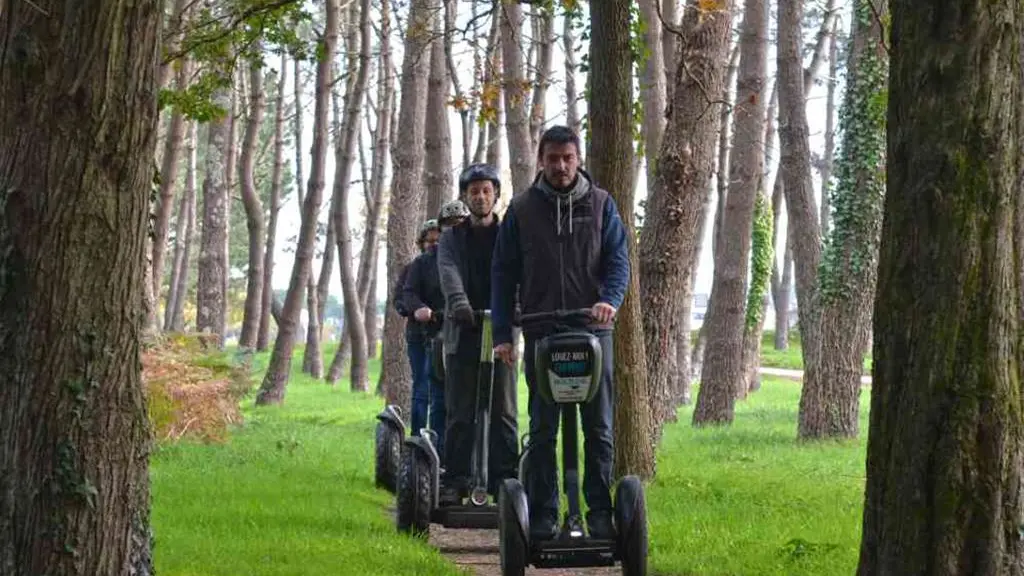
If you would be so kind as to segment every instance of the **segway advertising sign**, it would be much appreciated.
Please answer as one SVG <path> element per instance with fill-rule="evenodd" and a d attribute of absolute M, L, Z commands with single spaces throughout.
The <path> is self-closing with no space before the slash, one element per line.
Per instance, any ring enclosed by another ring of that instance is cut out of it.
<path fill-rule="evenodd" d="M 587 398 L 591 382 L 593 367 L 593 360 L 592 351 L 586 347 L 574 347 L 570 348 L 559 348 L 551 350 L 548 365 L 548 378 L 553 400 L 558 403 L 573 403 L 584 402 Z"/>

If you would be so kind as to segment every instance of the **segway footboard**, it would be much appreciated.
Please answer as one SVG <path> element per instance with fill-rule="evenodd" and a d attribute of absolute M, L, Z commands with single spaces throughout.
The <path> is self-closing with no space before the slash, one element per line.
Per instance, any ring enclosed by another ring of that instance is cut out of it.
<path fill-rule="evenodd" d="M 555 538 L 555 539 L 532 543 L 530 551 L 531 564 L 538 568 L 572 568 L 606 566 L 614 566 L 618 558 L 616 542 L 612 540 L 601 540 L 586 538 L 570 539 Z"/>

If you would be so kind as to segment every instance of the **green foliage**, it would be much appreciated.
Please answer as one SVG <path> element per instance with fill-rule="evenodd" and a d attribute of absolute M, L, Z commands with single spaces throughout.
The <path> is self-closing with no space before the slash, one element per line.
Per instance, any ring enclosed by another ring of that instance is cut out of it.
<path fill-rule="evenodd" d="M 745 325 L 747 330 L 756 329 L 761 323 L 764 310 L 763 303 L 764 296 L 767 292 L 770 279 L 773 261 L 773 220 L 772 209 L 769 199 L 758 189 L 755 200 L 752 231 L 751 258 L 751 281 L 747 297 Z M 758 187 L 763 187 L 763 181 Z"/>
<path fill-rule="evenodd" d="M 837 184 L 830 188 L 833 228 L 825 247 L 820 270 L 820 295 L 823 302 L 847 300 L 876 266 L 878 241 L 885 190 L 885 174 L 887 91 L 888 64 L 870 41 L 857 58 L 856 65 L 849 73 L 839 120 L 839 129 L 842 139 L 836 165 Z M 856 0 L 854 9 L 857 20 L 855 27 L 867 28 L 872 25 L 873 12 L 868 0 Z"/>

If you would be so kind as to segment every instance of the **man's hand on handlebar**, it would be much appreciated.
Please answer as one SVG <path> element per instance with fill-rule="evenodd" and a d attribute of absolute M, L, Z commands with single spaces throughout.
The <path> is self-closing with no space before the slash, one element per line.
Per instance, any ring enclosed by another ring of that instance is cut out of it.
<path fill-rule="evenodd" d="M 609 304 L 602 302 L 598 302 L 592 307 L 591 314 L 595 321 L 601 324 L 605 324 L 611 322 L 616 313 L 616 309 Z"/>
<path fill-rule="evenodd" d="M 414 317 L 416 321 L 423 323 L 429 322 L 432 317 L 432 311 L 429 307 L 423 306 L 425 307 L 418 308 L 414 313 Z"/>
<path fill-rule="evenodd" d="M 496 346 L 493 349 L 495 357 L 501 360 L 510 366 L 514 366 L 516 359 L 516 348 L 510 343 L 503 343 Z"/>

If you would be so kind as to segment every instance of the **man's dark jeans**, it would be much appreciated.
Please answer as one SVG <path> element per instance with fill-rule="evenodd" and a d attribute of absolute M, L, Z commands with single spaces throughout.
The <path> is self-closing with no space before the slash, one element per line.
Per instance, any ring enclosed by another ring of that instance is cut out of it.
<path fill-rule="evenodd" d="M 427 361 L 430 382 L 429 421 L 430 428 L 437 434 L 437 450 L 442 468 L 446 465 L 444 458 L 444 449 L 446 433 L 446 413 L 443 362 L 443 341 L 437 336 L 430 339 L 427 345 Z"/>
<path fill-rule="evenodd" d="M 466 331 L 460 335 L 459 347 L 456 353 L 447 355 L 445 370 L 445 394 L 448 422 L 445 451 L 448 456 L 445 477 L 445 484 L 462 489 L 469 489 L 473 474 L 472 461 L 474 450 L 475 420 L 480 352 L 479 332 Z M 488 492 L 495 494 L 502 479 L 516 477 L 518 456 L 516 383 L 512 368 L 497 359 L 494 365 L 493 393 L 491 397 L 488 466 Z"/>
<path fill-rule="evenodd" d="M 430 372 L 430 358 L 428 354 L 428 342 L 422 339 L 407 339 L 407 353 L 411 369 L 412 383 L 412 391 L 410 425 L 410 435 L 419 436 L 421 431 L 427 424 L 429 406 Z"/>
<path fill-rule="evenodd" d="M 559 404 L 545 402 L 536 390 L 534 349 L 538 338 L 526 336 L 525 341 L 524 360 L 529 391 L 530 430 L 529 434 L 528 471 L 525 488 L 528 495 L 531 524 L 543 516 L 558 522 L 558 475 L 560 471 L 556 467 L 556 440 L 560 422 L 561 409 Z M 613 435 L 614 396 L 613 379 L 613 346 L 611 333 L 597 335 L 603 350 L 603 364 L 599 389 L 592 401 L 579 407 L 584 439 L 583 447 L 584 457 L 583 494 L 590 511 L 611 511 L 612 505 L 610 490 L 614 458 Z"/>

